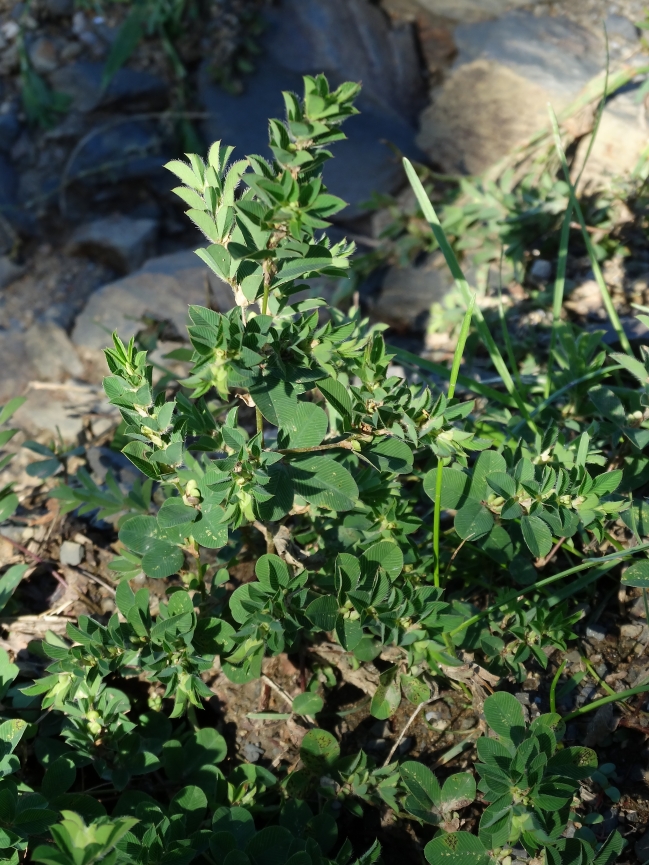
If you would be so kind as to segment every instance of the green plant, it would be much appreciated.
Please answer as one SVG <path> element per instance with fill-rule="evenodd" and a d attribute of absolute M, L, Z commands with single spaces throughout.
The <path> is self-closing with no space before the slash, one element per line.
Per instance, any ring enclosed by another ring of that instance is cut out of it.
<path fill-rule="evenodd" d="M 481 813 L 478 837 L 457 831 L 440 834 L 426 845 L 425 856 L 432 865 L 442 860 L 454 865 L 469 861 L 483 865 L 505 860 L 519 842 L 534 857 L 543 851 L 546 863 L 581 862 L 612 863 L 622 850 L 624 842 L 619 833 L 613 832 L 598 851 L 592 834 L 579 828 L 572 838 L 562 837 L 571 816 L 571 803 L 581 780 L 597 774 L 597 757 L 591 749 L 582 747 L 556 747 L 563 734 L 561 718 L 557 714 L 541 715 L 530 725 L 526 725 L 521 704 L 511 694 L 499 693 L 489 697 L 484 703 L 485 717 L 494 735 L 477 739 L 478 762 L 475 768 L 481 779 L 478 786 L 489 806 Z M 406 808 L 418 817 L 426 801 L 436 810 L 452 810 L 458 797 L 462 807 L 472 800 L 471 776 L 451 776 L 441 789 L 432 773 L 420 764 L 404 764 L 400 770 L 415 802 Z"/>
<path fill-rule="evenodd" d="M 0 487 L 0 521 L 4 521 L 14 513 L 18 505 L 18 498 L 13 490 L 14 484 L 10 482 Z M 5 424 L 25 401 L 25 397 L 16 397 L 0 408 L 0 426 Z M 4 448 L 19 431 L 11 428 L 0 431 L 0 448 Z M 7 467 L 13 458 L 13 453 L 0 454 L 0 472 Z"/>
<path fill-rule="evenodd" d="M 46 674 L 14 685 L 19 670 L 3 664 L 6 712 L 25 735 L 26 773 L 20 785 L 7 781 L 6 858 L 15 863 L 30 843 L 35 861 L 82 864 L 96 862 L 267 864 L 286 858 L 292 865 L 350 861 L 350 843 L 337 846 L 337 814 L 362 816 L 364 807 L 387 807 L 428 827 L 426 854 L 430 862 L 506 863 L 519 842 L 545 865 L 609 864 L 622 849 L 618 834 L 599 845 L 587 828 L 598 816 L 569 811 L 580 779 L 600 783 L 594 751 L 563 745 L 564 721 L 649 689 L 648 683 L 594 701 L 561 718 L 554 712 L 560 665 L 550 692 L 551 712 L 526 723 L 521 706 L 503 685 L 549 667 L 548 648 L 566 650 L 582 615 L 572 604 L 621 563 L 649 548 L 643 488 L 647 481 L 645 399 L 649 370 L 633 356 L 615 354 L 608 368 L 599 337 L 557 332 L 555 373 L 548 391 L 540 380 L 522 393 L 472 296 L 451 246 L 409 162 L 405 169 L 468 307 L 446 392 L 434 384 L 410 383 L 394 374 L 392 351 L 356 307 L 319 314 L 325 303 L 302 292 L 310 277 L 347 275 L 353 245 L 329 242 L 327 219 L 345 206 L 324 187 L 323 172 L 359 89 L 351 83 L 332 90 L 320 75 L 305 78 L 304 100 L 285 93 L 286 121 L 270 120 L 271 161 L 255 155 L 231 163 L 232 149 L 214 143 L 205 162 L 195 154 L 167 166 L 182 182 L 176 191 L 210 244 L 197 254 L 233 291 L 234 308 L 226 313 L 192 305 L 187 312 L 190 349 L 174 356 L 190 364 L 184 379 L 156 378 L 146 352 L 113 336 L 104 391 L 122 415 L 121 450 L 146 478 L 126 495 L 110 474 L 102 487 L 83 468 L 55 493 L 65 511 L 98 512 L 117 523 L 120 551 L 113 561 L 116 611 L 104 619 L 82 616 L 62 637 L 49 633 L 37 651 Z M 289 652 L 308 660 L 320 642 L 333 643 L 353 670 L 376 660 L 379 681 L 367 702 L 375 719 L 394 718 L 404 700 L 411 722 L 444 680 L 481 710 L 494 734 L 477 739 L 479 785 L 470 772 L 452 774 L 442 785 L 421 761 L 377 763 L 361 750 L 345 754 L 326 725 L 327 689 L 336 685 L 334 669 L 287 701 L 291 722 L 301 729 L 300 762 L 287 771 L 234 760 L 223 737 L 202 713 L 216 666 L 235 685 L 261 678 L 265 658 Z M 462 351 L 472 320 L 502 378 L 502 388 L 490 388 L 459 372 Z M 242 561 L 254 562 L 255 578 L 230 589 L 231 567 Z M 646 559 L 637 559 L 623 577 L 628 585 L 646 584 Z M 66 455 L 42 448 L 48 467 L 36 462 L 32 475 L 48 475 Z M 481 814 L 478 835 L 460 829 L 469 805 Z M 155 611 L 147 580 L 166 580 Z M 481 404 L 456 396 L 456 384 L 482 396 Z M 357 862 L 376 862 L 380 852 L 376 843 Z M 564 837 L 569 820 L 583 824 L 573 838 Z M 88 789 L 107 792 L 112 813 Z M 487 698 L 481 681 L 500 689 Z M 425 374 L 428 364 L 405 353 Z"/>

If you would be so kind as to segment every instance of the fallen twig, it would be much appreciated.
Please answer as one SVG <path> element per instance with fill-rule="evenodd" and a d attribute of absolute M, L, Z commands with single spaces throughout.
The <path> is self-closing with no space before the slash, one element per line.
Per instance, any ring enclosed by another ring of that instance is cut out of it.
<path fill-rule="evenodd" d="M 399 736 L 394 743 L 383 765 L 387 766 L 390 762 L 393 756 L 403 739 L 407 731 L 412 724 L 423 707 L 439 699 L 439 688 L 436 682 L 434 684 L 435 694 L 427 700 L 420 703 L 411 715 L 401 731 Z"/>

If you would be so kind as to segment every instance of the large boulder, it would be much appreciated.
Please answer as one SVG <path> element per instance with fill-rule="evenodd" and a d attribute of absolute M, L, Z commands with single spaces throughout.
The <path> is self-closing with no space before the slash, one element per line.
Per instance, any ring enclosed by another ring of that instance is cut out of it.
<path fill-rule="evenodd" d="M 324 178 L 331 192 L 343 198 L 350 206 L 335 218 L 345 221 L 356 218 L 364 212 L 361 205 L 369 200 L 374 192 L 393 193 L 404 183 L 403 167 L 389 144 L 412 158 L 420 159 L 424 156 L 414 143 L 416 114 L 422 104 L 423 82 L 411 25 L 391 26 L 389 18 L 368 0 L 287 0 L 277 11 L 269 15 L 269 28 L 265 41 L 266 52 L 242 95 L 229 94 L 211 80 L 206 62 L 199 78 L 199 95 L 208 117 L 203 126 L 204 137 L 210 142 L 217 139 L 237 147 L 236 157 L 255 152 L 268 156 L 268 118 L 286 115 L 281 91 L 303 92 L 302 75 L 325 72 L 332 87 L 344 80 L 361 80 L 364 87 L 359 102 L 362 114 L 345 122 L 344 129 L 349 139 L 332 147 L 335 158 L 325 165 Z"/>
<path fill-rule="evenodd" d="M 348 140 L 335 143 L 332 149 L 335 158 L 327 162 L 324 169 L 324 179 L 330 191 L 350 204 L 335 218 L 342 220 L 354 219 L 364 212 L 361 205 L 369 200 L 374 192 L 393 193 L 403 185 L 404 175 L 400 160 L 389 146 L 388 141 L 411 158 L 422 158 L 421 152 L 414 144 L 415 131 L 409 124 L 393 115 L 365 112 L 346 121 L 343 128 Z M 258 72 L 249 80 L 246 91 L 239 96 L 228 93 L 210 80 L 205 67 L 200 79 L 200 96 L 208 117 L 203 126 L 204 137 L 209 141 L 219 140 L 236 146 L 235 159 L 252 152 L 271 158 L 268 146 L 268 117 L 283 118 L 285 112 L 282 91 L 287 90 L 302 94 L 303 88 L 302 77 L 298 73 L 285 69 L 266 58 L 259 65 Z"/>
<path fill-rule="evenodd" d="M 455 33 L 458 55 L 451 73 L 442 87 L 433 93 L 433 102 L 422 115 L 420 132 L 417 142 L 443 170 L 453 173 L 480 173 L 540 129 L 549 128 L 548 101 L 558 113 L 571 103 L 590 80 L 603 70 L 606 50 L 596 36 L 573 22 L 559 17 L 538 17 L 529 12 L 513 11 L 498 19 L 457 26 Z M 594 180 L 606 174 L 619 174 L 633 167 L 647 142 L 642 109 L 635 105 L 632 94 L 621 94 L 610 100 L 606 109 L 589 168 L 589 178 Z"/>
<path fill-rule="evenodd" d="M 407 23 L 392 26 L 384 13 L 367 0 L 284 0 L 280 9 L 269 15 L 271 23 L 266 39 L 266 48 L 276 64 L 301 75 L 323 72 L 334 86 L 347 80 L 362 81 L 363 89 L 358 103 L 361 108 L 413 122 L 425 101 L 424 85 L 412 26 Z"/>
<path fill-rule="evenodd" d="M 528 7 L 541 2 L 541 0 L 415 0 L 415 2 L 425 10 L 437 16 L 458 22 L 473 22 L 501 16 L 509 11 L 518 7 Z"/>
<path fill-rule="evenodd" d="M 50 77 L 51 84 L 55 90 L 68 96 L 71 101 L 70 110 L 86 113 L 101 108 L 118 107 L 120 111 L 129 111 L 156 110 L 165 107 L 168 97 L 168 86 L 164 81 L 149 73 L 124 67 L 116 72 L 107 87 L 101 86 L 104 67 L 102 63 L 87 61 L 77 61 L 55 70 Z"/>
<path fill-rule="evenodd" d="M 92 294 L 85 308 L 77 318 L 71 338 L 85 362 L 88 376 L 98 382 L 106 372 L 103 350 L 110 342 L 110 334 L 115 330 L 123 340 L 128 340 L 151 322 L 163 323 L 170 338 L 186 338 L 187 306 L 193 304 L 205 306 L 208 302 L 215 308 L 226 311 L 233 306 L 232 291 L 226 284 L 217 279 L 190 249 L 152 259 L 139 270 L 126 277 L 106 285 Z"/>
<path fill-rule="evenodd" d="M 131 272 L 141 265 L 152 252 L 157 232 L 157 221 L 145 218 L 137 219 L 117 214 L 78 226 L 74 231 L 68 247 L 70 253 L 74 255 L 83 255 L 103 263 L 122 274 Z"/>

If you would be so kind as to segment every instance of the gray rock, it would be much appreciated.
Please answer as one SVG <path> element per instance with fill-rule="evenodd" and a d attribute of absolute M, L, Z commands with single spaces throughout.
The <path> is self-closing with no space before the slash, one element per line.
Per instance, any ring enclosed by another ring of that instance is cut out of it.
<path fill-rule="evenodd" d="M 103 64 L 89 61 L 78 61 L 60 68 L 51 74 L 50 81 L 54 89 L 69 96 L 72 101 L 71 109 L 84 113 L 92 111 L 99 107 L 119 106 L 120 111 L 156 110 L 165 106 L 168 96 L 168 88 L 164 81 L 149 73 L 124 67 L 117 72 L 106 89 L 102 89 Z"/>
<path fill-rule="evenodd" d="M 0 401 L 22 394 L 31 381 L 55 383 L 83 374 L 83 368 L 75 349 L 64 330 L 55 324 L 38 322 L 24 332 L 15 329 L 0 331 L 0 367 L 4 371 L 0 383 Z"/>
<path fill-rule="evenodd" d="M 421 115 L 421 129 L 417 142 L 442 169 L 448 172 L 477 174 L 484 171 L 536 132 L 548 127 L 547 102 L 559 112 L 573 101 L 588 81 L 603 69 L 605 62 L 604 47 L 592 33 L 562 17 L 538 17 L 529 12 L 513 11 L 496 20 L 461 25 L 454 31 L 459 53 L 452 72 L 434 95 L 433 103 Z M 603 177 L 622 174 L 634 168 L 646 144 L 644 108 L 635 104 L 633 93 L 618 93 L 608 101 L 588 165 L 582 179 L 583 184 L 600 184 Z M 588 136 L 583 136 L 576 162 L 583 162 L 584 150 L 589 144 Z"/>
<path fill-rule="evenodd" d="M 367 111 L 346 121 L 344 128 L 347 140 L 336 143 L 333 149 L 335 157 L 324 166 L 324 179 L 330 191 L 348 201 L 349 207 L 336 216 L 337 220 L 353 219 L 364 212 L 360 205 L 369 200 L 374 191 L 389 193 L 397 191 L 404 184 L 404 173 L 400 161 L 384 142 L 389 141 L 411 158 L 422 159 L 422 154 L 414 144 L 414 131 L 405 121 Z M 212 82 L 204 67 L 199 79 L 199 97 L 209 117 L 202 127 L 207 141 L 220 140 L 236 146 L 235 156 L 241 157 L 248 153 L 258 153 L 268 156 L 268 117 L 285 117 L 285 110 L 281 93 L 284 89 L 302 94 L 303 88 L 301 76 L 295 72 L 285 69 L 266 58 L 260 64 L 257 74 L 250 79 L 246 91 L 240 96 L 229 94 Z"/>
<path fill-rule="evenodd" d="M 362 110 L 377 110 L 381 113 L 414 122 L 425 101 L 425 92 L 412 25 L 405 23 L 399 26 L 391 26 L 388 17 L 368 0 L 285 0 L 279 10 L 270 15 L 271 25 L 266 36 L 265 47 L 277 64 L 301 75 L 324 72 L 334 87 L 346 80 L 362 81 L 363 89 L 358 103 Z"/>
<path fill-rule="evenodd" d="M 59 557 L 61 564 L 75 567 L 81 564 L 85 556 L 85 547 L 81 544 L 71 541 L 64 541 L 61 546 Z"/>
<path fill-rule="evenodd" d="M 600 642 L 604 641 L 607 631 L 603 626 L 597 624 L 587 625 L 586 632 L 586 637 L 591 640 L 596 642 Z"/>
<path fill-rule="evenodd" d="M 588 723 L 584 744 L 589 747 L 593 747 L 602 743 L 618 726 L 619 719 L 615 714 L 614 709 L 612 704 L 608 704 L 597 710 Z"/>
<path fill-rule="evenodd" d="M 382 738 L 390 737 L 392 733 L 391 727 L 389 721 L 377 721 L 370 727 L 369 732 L 374 736 Z"/>
<path fill-rule="evenodd" d="M 242 747 L 242 752 L 245 758 L 248 762 L 253 763 L 257 762 L 264 753 L 263 749 L 257 745 L 251 743 L 247 743 Z"/>
<path fill-rule="evenodd" d="M 19 277 L 24 273 L 24 267 L 20 266 L 13 262 L 9 256 L 3 255 L 0 258 L 0 289 L 4 288 Z"/>
<path fill-rule="evenodd" d="M 150 219 L 134 219 L 120 214 L 79 226 L 75 231 L 69 245 L 69 252 L 74 255 L 83 255 L 107 265 L 120 273 L 129 273 L 141 265 L 152 254 L 157 233 L 157 221 Z"/>
<path fill-rule="evenodd" d="M 165 157 L 162 152 L 164 142 L 157 127 L 152 121 L 123 120 L 123 122 L 102 128 L 86 142 L 85 146 L 79 151 L 70 168 L 69 179 L 93 184 L 99 181 L 106 183 L 107 179 L 114 182 L 131 178 L 154 177 L 164 177 L 167 191 L 170 187 L 169 173 L 163 168 Z"/>
<path fill-rule="evenodd" d="M 602 65 L 599 56 L 600 44 L 591 33 L 568 19 L 560 17 L 539 17 L 527 12 L 514 11 L 497 20 L 459 26 L 454 34 L 458 52 L 456 68 L 482 58 L 505 66 L 527 81 L 537 84 L 556 96 L 563 93 L 570 99 L 593 77 L 601 71 Z"/>
<path fill-rule="evenodd" d="M 37 378 L 42 381 L 51 382 L 59 382 L 71 377 L 80 377 L 83 373 L 83 366 L 70 339 L 62 328 L 53 323 L 45 323 L 37 322 L 24 333 L 24 341 L 30 365 L 35 369 Z"/>
<path fill-rule="evenodd" d="M 545 284 L 550 280 L 552 273 L 552 263 L 547 260 L 538 258 L 534 260 L 529 270 L 528 276 L 534 284 Z"/>
<path fill-rule="evenodd" d="M 609 37 L 618 38 L 628 42 L 633 43 L 638 40 L 638 30 L 635 24 L 625 16 L 617 14 L 611 13 L 606 18 L 605 25 Z"/>
<path fill-rule="evenodd" d="M 142 317 L 167 321 L 179 335 L 184 335 L 188 304 L 206 305 L 208 289 L 216 308 L 225 311 L 234 306 L 231 288 L 217 279 L 191 250 L 149 260 L 141 269 L 122 279 L 104 286 L 91 295 L 85 308 L 78 317 L 72 333 L 72 342 L 83 350 L 89 360 L 94 355 L 98 359 L 100 376 L 106 373 L 102 352 L 107 343 L 107 335 L 115 329 L 123 339 L 128 339 L 142 329 Z"/>
<path fill-rule="evenodd" d="M 56 44 L 53 40 L 45 36 L 35 40 L 29 48 L 29 58 L 36 72 L 43 74 L 47 74 L 51 73 L 59 67 L 60 63 Z"/>
<path fill-rule="evenodd" d="M 461 23 L 484 20 L 501 16 L 512 9 L 522 6 L 528 7 L 541 2 L 541 0 L 416 0 L 419 6 L 437 16 L 443 17 Z"/>
<path fill-rule="evenodd" d="M 401 756 L 405 755 L 414 747 L 415 743 L 414 737 L 405 737 L 398 746 L 396 750 L 396 755 Z"/>
<path fill-rule="evenodd" d="M 434 302 L 441 302 L 446 294 L 452 290 L 454 283 L 440 252 L 425 257 L 421 262 L 406 268 L 391 266 L 384 277 L 379 296 L 371 304 L 372 315 L 374 319 L 384 322 L 399 331 L 411 330 L 424 332 L 431 307 Z"/>
<path fill-rule="evenodd" d="M 102 434 L 119 423 L 119 412 L 106 399 L 101 386 L 86 385 L 75 383 L 65 383 L 55 387 L 41 388 L 33 386 L 26 391 L 27 400 L 14 415 L 13 420 L 16 426 L 30 435 L 37 435 L 44 432 L 61 437 L 64 442 L 77 443 L 81 432 L 85 429 L 91 437 Z"/>

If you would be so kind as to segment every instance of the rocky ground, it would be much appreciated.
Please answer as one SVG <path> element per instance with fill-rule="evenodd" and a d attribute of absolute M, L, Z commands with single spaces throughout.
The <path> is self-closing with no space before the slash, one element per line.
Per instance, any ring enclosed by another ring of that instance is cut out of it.
<path fill-rule="evenodd" d="M 187 30 L 177 45 L 186 76 L 181 83 L 155 38 L 146 38 L 106 89 L 101 84 L 102 69 L 126 12 L 122 4 L 105 5 L 100 14 L 66 0 L 34 0 L 29 6 L 0 1 L 0 403 L 19 394 L 28 398 L 14 418 L 21 431 L 12 444 L 19 453 L 3 475 L 15 482 L 21 505 L 17 517 L 0 528 L 0 562 L 31 561 L 35 568 L 20 589 L 21 615 L 2 620 L 2 644 L 21 661 L 29 641 L 83 613 L 106 614 L 114 608 L 110 561 L 116 536 L 110 524 L 63 515 L 51 493 L 57 478 L 44 481 L 26 468 L 35 455 L 18 447 L 30 438 L 83 448 L 66 462 L 69 473 L 84 464 L 100 486 L 111 469 L 124 490 L 136 481 L 128 463 L 109 446 L 118 418 L 102 397 L 103 349 L 115 328 L 123 338 L 137 335 L 161 368 L 173 364 L 164 355 L 183 343 L 187 303 L 230 308 L 231 296 L 191 252 L 201 242 L 170 195 L 173 179 L 160 165 L 188 147 L 193 135 L 235 143 L 241 152 L 264 152 L 267 116 L 282 113 L 281 89 L 300 89 L 301 74 L 325 71 L 332 81 L 363 80 L 362 115 L 352 120 L 326 176 L 330 189 L 351 203 L 334 230 L 357 239 L 361 254 L 375 253 L 391 217 L 387 206 L 370 212 L 363 206 L 375 192 L 393 196 L 406 209 L 412 205 L 399 160 L 385 142 L 442 174 L 484 172 L 547 122 L 546 102 L 563 109 L 605 65 L 602 23 L 608 27 L 612 65 L 648 63 L 635 23 L 643 19 L 645 4 L 634 0 L 519 0 L 284 0 L 280 3 L 243 0 L 213 3 L 210 20 Z M 452 283 L 436 252 L 409 261 L 390 255 L 358 288 L 367 312 L 391 325 L 390 337 L 442 360 L 453 350 L 446 325 Z M 615 764 L 615 782 L 624 793 L 606 812 L 606 829 L 620 827 L 640 863 L 649 858 L 646 718 L 639 701 L 615 721 L 607 715 L 570 735 L 598 746 L 601 759 Z M 211 683 L 215 717 L 241 758 L 295 761 L 300 733 L 288 725 L 264 725 L 246 718 L 247 712 L 281 708 L 283 697 L 259 683 L 235 689 L 219 674 Z M 580 646 L 605 682 L 619 690 L 647 676 L 647 627 L 640 601 L 631 593 L 612 600 L 594 633 L 583 633 Z M 648 141 L 645 109 L 630 87 L 608 104 L 584 181 L 597 185 L 634 168 Z M 475 737 L 477 718 L 450 690 L 409 731 L 400 749 L 440 767 L 462 767 Z M 322 646 L 312 663 L 340 668 L 339 713 L 330 722 L 343 741 L 385 756 L 407 718 L 378 723 L 369 716 L 365 682 Z M 551 283 L 553 263 L 542 259 L 505 282 L 505 303 L 517 308 L 521 342 L 532 337 L 544 314 L 531 300 Z M 649 254 L 611 261 L 605 274 L 618 307 L 633 327 L 630 302 L 649 304 Z M 571 260 L 572 291 L 566 314 L 594 327 L 602 322 L 600 295 L 585 260 Z M 30 122 L 21 99 L 21 51 L 48 90 L 68 96 L 65 113 L 43 98 Z M 268 662 L 267 673 L 290 696 L 299 689 L 304 660 L 282 657 Z M 369 839 L 378 835 L 396 862 L 401 833 L 375 815 L 363 829 Z M 547 681 L 525 682 L 518 697 L 532 713 Z M 585 685 L 566 697 L 566 707 L 590 698 Z M 232 577 L 232 587 L 252 577 L 243 565 Z M 428 318 L 434 302 L 444 323 L 440 331 Z M 580 661 L 574 651 L 568 662 L 576 672 Z M 485 291 L 483 304 L 487 309 L 495 294 Z M 480 276 L 468 257 L 469 274 Z M 331 297 L 337 286 L 322 285 Z"/>

